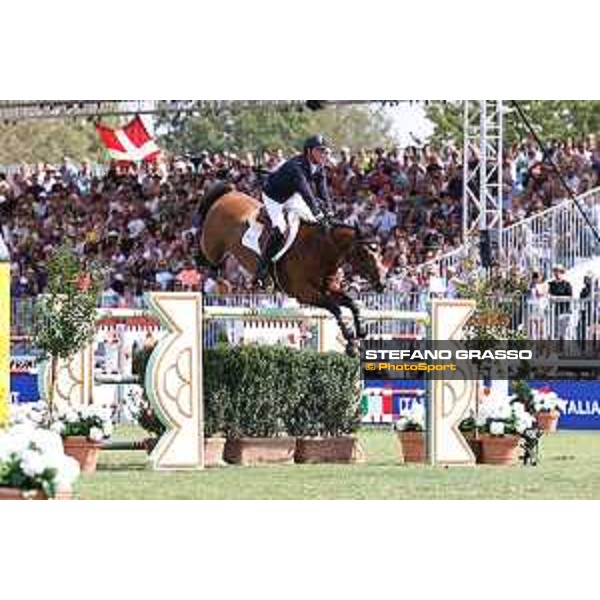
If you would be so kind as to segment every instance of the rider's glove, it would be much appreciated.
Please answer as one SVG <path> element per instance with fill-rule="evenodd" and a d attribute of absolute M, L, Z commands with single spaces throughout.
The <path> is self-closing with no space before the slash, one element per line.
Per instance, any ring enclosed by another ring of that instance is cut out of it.
<path fill-rule="evenodd" d="M 329 233 L 331 226 L 328 216 L 322 212 L 320 212 L 315 215 L 315 217 L 319 225 L 323 228 L 325 232 Z"/>

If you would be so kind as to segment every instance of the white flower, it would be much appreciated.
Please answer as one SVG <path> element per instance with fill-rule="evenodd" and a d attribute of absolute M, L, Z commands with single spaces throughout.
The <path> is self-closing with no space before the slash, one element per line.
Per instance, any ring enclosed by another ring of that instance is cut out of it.
<path fill-rule="evenodd" d="M 13 452 L 12 443 L 10 436 L 6 433 L 0 433 L 0 463 L 7 462 L 10 458 Z"/>
<path fill-rule="evenodd" d="M 52 431 L 60 435 L 64 432 L 65 428 L 64 422 L 60 421 L 56 421 L 51 424 L 50 429 Z"/>
<path fill-rule="evenodd" d="M 21 457 L 21 468 L 26 475 L 30 477 L 35 477 L 42 474 L 46 468 L 46 462 L 43 456 L 40 452 L 32 450 L 25 450 Z"/>
<path fill-rule="evenodd" d="M 63 452 L 63 446 L 61 438 L 57 432 L 43 429 L 36 429 L 31 436 L 31 443 L 42 453 L 54 454 Z"/>
<path fill-rule="evenodd" d="M 80 468 L 78 462 L 70 456 L 63 455 L 58 465 L 55 480 L 58 491 L 70 491 L 73 484 L 80 474 Z"/>
<path fill-rule="evenodd" d="M 512 405 L 512 409 L 515 416 L 517 417 L 527 412 L 524 404 L 521 402 L 514 402 Z"/>
<path fill-rule="evenodd" d="M 420 423 L 424 423 L 425 417 L 425 410 L 424 405 L 419 402 L 413 401 L 411 412 L 411 416 L 415 421 Z"/>
<path fill-rule="evenodd" d="M 91 441 L 98 442 L 102 441 L 104 437 L 104 433 L 103 433 L 102 429 L 101 429 L 97 427 L 92 427 L 89 432 L 88 437 Z"/>
<path fill-rule="evenodd" d="M 65 411 L 64 415 L 64 419 L 67 423 L 72 424 L 79 422 L 80 418 L 78 412 L 72 409 L 69 409 Z"/>
<path fill-rule="evenodd" d="M 19 424 L 4 432 L 0 432 L 0 462 L 6 462 L 9 466 L 9 473 L 41 479 L 48 484 L 55 484 L 60 491 L 69 489 L 79 473 L 79 468 L 77 462 L 64 454 L 61 438 L 56 432 L 43 429 L 33 429 L 30 422 L 25 424 Z"/>
<path fill-rule="evenodd" d="M 512 415 L 511 405 L 506 400 L 498 403 L 495 410 L 496 418 L 501 419 L 510 419 Z"/>
<path fill-rule="evenodd" d="M 20 404 L 13 404 L 10 406 L 9 421 L 9 426 L 29 423 L 35 425 L 41 425 L 47 418 L 47 407 L 45 401 L 39 401 L 37 402 L 31 402 Z"/>
<path fill-rule="evenodd" d="M 396 429 L 401 430 L 399 431 L 405 430 L 411 426 L 417 426 L 424 430 L 425 422 L 425 410 L 424 406 L 421 402 L 413 401 L 409 410 L 404 411 L 396 423 Z"/>
<path fill-rule="evenodd" d="M 532 427 L 534 423 L 534 417 L 525 411 L 524 413 L 517 415 L 515 423 L 515 427 L 518 433 L 522 434 L 528 429 Z"/>
<path fill-rule="evenodd" d="M 536 412 L 549 411 L 557 410 L 563 412 L 566 407 L 566 401 L 562 399 L 553 391 L 543 391 L 539 389 L 534 389 L 532 392 L 534 405 Z"/>
<path fill-rule="evenodd" d="M 409 423 L 409 421 L 408 417 L 404 416 L 400 416 L 396 422 L 395 426 L 398 431 L 402 431 L 406 429 Z"/>
<path fill-rule="evenodd" d="M 492 421 L 490 424 L 490 434 L 493 435 L 504 435 L 505 429 L 505 425 L 503 422 L 499 421 Z"/>
<path fill-rule="evenodd" d="M 19 455 L 30 447 L 31 443 L 31 439 L 33 428 L 30 424 L 23 423 L 25 424 L 20 424 L 13 427 L 8 431 L 9 441 L 10 446 L 13 452 Z"/>
<path fill-rule="evenodd" d="M 113 433 L 114 429 L 113 425 L 111 421 L 110 421 L 103 423 L 103 429 L 104 437 L 110 437 Z"/>

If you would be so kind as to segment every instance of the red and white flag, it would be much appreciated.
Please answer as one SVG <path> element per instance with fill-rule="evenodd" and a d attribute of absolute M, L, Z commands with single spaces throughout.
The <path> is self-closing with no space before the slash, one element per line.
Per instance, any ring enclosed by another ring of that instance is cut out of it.
<path fill-rule="evenodd" d="M 159 156 L 160 150 L 140 116 L 136 115 L 133 120 L 124 127 L 115 129 L 100 124 L 96 124 L 96 128 L 102 142 L 114 160 L 130 162 L 153 161 Z"/>

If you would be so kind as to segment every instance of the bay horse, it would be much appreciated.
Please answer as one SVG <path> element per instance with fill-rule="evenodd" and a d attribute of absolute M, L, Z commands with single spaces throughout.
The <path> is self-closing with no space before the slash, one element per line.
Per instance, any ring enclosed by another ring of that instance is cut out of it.
<path fill-rule="evenodd" d="M 311 224 L 302 222 L 296 238 L 288 251 L 271 266 L 271 274 L 275 283 L 282 292 L 304 304 L 325 309 L 334 316 L 346 343 L 346 353 L 354 356 L 356 340 L 366 336 L 366 330 L 361 320 L 358 305 L 343 290 L 338 280 L 338 269 L 349 264 L 355 273 L 366 278 L 376 291 L 381 292 L 385 289 L 385 270 L 382 265 L 379 245 L 375 240 L 363 236 L 359 228 L 339 223 L 333 223 L 327 232 L 320 224 Z M 198 213 L 201 220 L 200 231 L 200 249 L 204 259 L 214 267 L 218 267 L 228 253 L 233 255 L 249 273 L 255 274 L 258 264 L 258 255 L 240 243 L 251 221 L 257 217 L 263 206 L 258 200 L 235 189 L 232 185 L 220 182 L 215 184 L 208 190 L 198 205 Z M 354 331 L 342 319 L 342 307 L 348 308 L 353 315 Z"/>

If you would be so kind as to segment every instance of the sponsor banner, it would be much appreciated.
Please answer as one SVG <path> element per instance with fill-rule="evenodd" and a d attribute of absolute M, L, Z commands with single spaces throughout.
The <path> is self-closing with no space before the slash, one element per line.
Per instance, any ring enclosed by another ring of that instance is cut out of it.
<path fill-rule="evenodd" d="M 10 358 L 10 373 L 13 374 L 20 373 L 24 373 L 37 374 L 37 359 L 33 356 L 14 356 Z"/>
<path fill-rule="evenodd" d="M 425 387 L 425 381 L 401 381 L 385 382 L 375 379 L 366 380 L 361 402 L 362 422 L 366 424 L 392 423 L 396 421 L 402 412 L 410 409 L 412 402 L 426 402 Z M 547 380 L 531 380 L 527 382 L 534 389 L 548 387 L 568 403 L 558 422 L 558 428 L 564 430 L 600 430 L 600 381 L 569 381 Z"/>
<path fill-rule="evenodd" d="M 11 402 L 16 403 L 33 402 L 39 400 L 38 375 L 37 362 L 35 356 L 12 356 L 10 359 L 10 376 Z"/>

